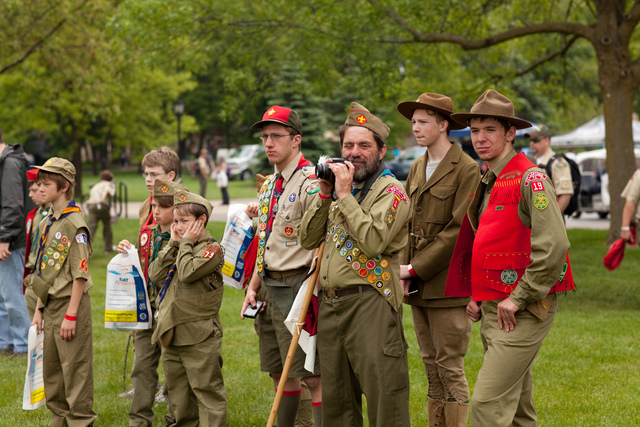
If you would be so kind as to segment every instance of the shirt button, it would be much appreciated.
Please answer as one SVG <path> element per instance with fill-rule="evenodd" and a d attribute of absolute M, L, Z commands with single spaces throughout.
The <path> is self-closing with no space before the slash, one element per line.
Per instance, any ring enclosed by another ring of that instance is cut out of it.
<path fill-rule="evenodd" d="M 324 278 L 326 281 L 327 277 L 328 276 L 323 276 L 323 280 Z"/>
<path fill-rule="evenodd" d="M 416 226 L 415 229 L 416 233 L 418 231 L 420 231 L 420 227 L 418 226 Z"/>
<path fill-rule="evenodd" d="M 419 205 L 416 209 L 417 212 L 421 212 L 422 211 L 422 207 L 420 206 Z"/>
<path fill-rule="evenodd" d="M 326 259 L 329 259 L 329 255 L 326 255 Z"/>
<path fill-rule="evenodd" d="M 267 245 L 266 250 L 269 250 L 271 248 L 268 246 Z"/>

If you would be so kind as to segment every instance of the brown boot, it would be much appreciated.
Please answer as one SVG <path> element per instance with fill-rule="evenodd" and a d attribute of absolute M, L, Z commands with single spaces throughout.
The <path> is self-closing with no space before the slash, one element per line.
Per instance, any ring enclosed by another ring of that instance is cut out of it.
<path fill-rule="evenodd" d="M 444 405 L 444 415 L 445 421 L 443 425 L 445 425 L 448 427 L 466 427 L 469 413 L 469 404 L 460 404 L 456 402 L 446 402 Z"/>
<path fill-rule="evenodd" d="M 429 397 L 427 398 L 428 408 L 428 427 L 441 427 L 445 426 L 444 421 L 444 411 L 445 403 L 442 401 L 433 399 Z"/>

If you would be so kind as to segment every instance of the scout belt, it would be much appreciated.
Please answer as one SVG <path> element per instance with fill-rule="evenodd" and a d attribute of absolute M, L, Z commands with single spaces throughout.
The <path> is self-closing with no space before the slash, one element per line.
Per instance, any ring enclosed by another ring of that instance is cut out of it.
<path fill-rule="evenodd" d="M 369 285 L 360 285 L 344 288 L 323 288 L 323 293 L 325 297 L 329 298 L 334 299 L 350 295 L 358 294 L 361 289 L 362 293 L 370 291 L 375 291 L 376 289 Z"/>
<path fill-rule="evenodd" d="M 301 267 L 301 268 L 279 272 L 272 271 L 268 270 L 264 270 L 266 276 L 274 280 L 279 280 L 283 278 L 288 277 L 295 275 L 301 274 L 308 271 L 310 267 Z"/>

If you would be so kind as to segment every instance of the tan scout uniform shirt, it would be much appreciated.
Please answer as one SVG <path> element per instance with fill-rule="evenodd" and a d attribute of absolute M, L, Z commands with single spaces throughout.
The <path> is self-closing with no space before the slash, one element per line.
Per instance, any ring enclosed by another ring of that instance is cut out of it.
<path fill-rule="evenodd" d="M 551 167 L 553 183 L 555 190 L 557 196 L 568 194 L 573 196 L 573 185 L 570 165 L 563 157 L 556 158 Z M 539 167 L 544 170 L 549 161 L 556 153 L 549 148 L 546 153 L 538 162 Z"/>
<path fill-rule="evenodd" d="M 543 208 L 536 208 L 533 203 L 534 193 L 531 185 L 526 185 L 526 176 L 531 172 L 545 172 L 537 168 L 531 168 L 526 171 L 521 182 L 521 189 L 522 199 L 518 206 L 518 215 L 521 222 L 527 227 L 531 229 L 531 246 L 530 263 L 518 284 L 509 297 L 520 309 L 524 309 L 527 303 L 542 300 L 548 295 L 550 289 L 557 281 L 561 274 L 570 245 L 567 236 L 562 216 L 557 203 L 553 202 L 557 198 L 549 177 L 545 178 L 546 185 L 544 190 L 535 192 L 539 194 L 544 192 L 550 202 Z M 494 170 L 489 170 L 484 174 L 468 211 L 469 219 L 474 231 L 477 230 L 480 217 L 488 205 L 489 197 L 496 179 L 507 164 L 517 153 L 512 149 Z"/>
<path fill-rule="evenodd" d="M 634 173 L 622 192 L 621 197 L 632 203 L 636 206 L 635 217 L 636 219 L 640 219 L 640 168 Z"/>
<path fill-rule="evenodd" d="M 318 190 L 313 167 L 306 167 L 296 172 L 295 171 L 302 155 L 300 152 L 284 169 L 281 173 L 284 179 L 283 191 L 278 201 L 278 210 L 274 220 L 272 230 L 264 247 L 264 268 L 270 271 L 281 272 L 298 269 L 310 265 L 312 260 L 313 252 L 305 249 L 300 245 L 299 235 L 296 229 L 301 220 L 303 215 L 310 207 Z M 266 222 L 268 213 L 261 212 L 259 218 L 259 227 Z M 259 256 L 262 248 L 258 248 Z"/>
<path fill-rule="evenodd" d="M 73 213 L 59 220 L 63 210 L 68 206 L 68 202 L 53 216 L 58 219 L 53 221 L 48 231 L 40 264 L 36 265 L 32 279 L 33 288 L 44 304 L 48 296 L 40 294 L 44 286 L 48 288 L 47 294 L 59 298 L 70 296 L 74 279 L 86 279 L 84 290 L 85 294 L 93 285 L 89 269 L 92 252 L 92 247 L 88 229 L 84 216 L 79 213 Z M 44 219 L 41 224 L 41 234 L 48 220 Z"/>
<path fill-rule="evenodd" d="M 141 228 L 144 226 L 148 219 L 150 214 L 151 214 L 151 207 L 150 200 L 151 199 L 147 198 L 142 203 L 139 209 L 139 227 Z"/>
<path fill-rule="evenodd" d="M 471 298 L 445 298 L 444 294 L 449 265 L 462 220 L 481 176 L 478 164 L 454 142 L 429 179 L 425 182 L 426 177 L 425 170 L 429 152 L 417 159 L 412 166 L 405 185 L 411 204 L 411 216 L 409 224 L 409 244 L 402 254 L 402 264 L 410 264 L 418 277 L 412 278 L 412 284 L 418 284 L 418 292 L 404 298 L 404 303 L 427 307 L 447 307 L 466 306 Z"/>
<path fill-rule="evenodd" d="M 169 344 L 176 346 L 194 345 L 203 341 L 213 333 L 222 333 L 219 311 L 223 294 L 223 283 L 220 271 L 224 261 L 224 252 L 217 242 L 212 241 L 209 233 L 205 232 L 196 244 L 185 237 L 178 242 L 172 241 L 162 249 L 157 258 L 149 267 L 149 277 L 156 285 L 159 293 L 172 265 L 176 263 L 175 273 L 163 299 L 159 304 L 157 326 L 152 338 L 153 345 L 162 335 L 173 330 L 173 338 Z"/>
<path fill-rule="evenodd" d="M 329 199 L 323 199 L 318 195 L 300 223 L 298 233 L 304 246 L 309 249 L 319 246 L 322 240 L 327 238 L 320 270 L 321 283 L 324 288 L 343 288 L 360 285 L 374 286 L 397 312 L 402 304 L 403 290 L 399 280 L 400 251 L 407 245 L 407 222 L 410 216 L 410 207 L 401 183 L 390 175 L 380 177 L 374 182 L 364 200 L 359 205 L 357 201 L 358 193 L 333 202 Z M 357 188 L 361 188 L 364 183 L 359 183 Z"/>

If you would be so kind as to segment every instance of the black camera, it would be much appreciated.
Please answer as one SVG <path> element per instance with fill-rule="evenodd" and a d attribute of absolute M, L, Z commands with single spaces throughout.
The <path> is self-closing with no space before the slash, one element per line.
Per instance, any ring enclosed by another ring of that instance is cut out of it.
<path fill-rule="evenodd" d="M 329 166 L 331 163 L 320 163 L 316 164 L 315 169 L 315 173 L 317 178 L 329 181 L 333 183 L 335 181 L 335 177 Z M 327 159 L 332 161 L 332 163 L 344 163 L 348 160 L 344 158 L 339 158 L 335 157 L 337 158 L 333 158 Z"/>

